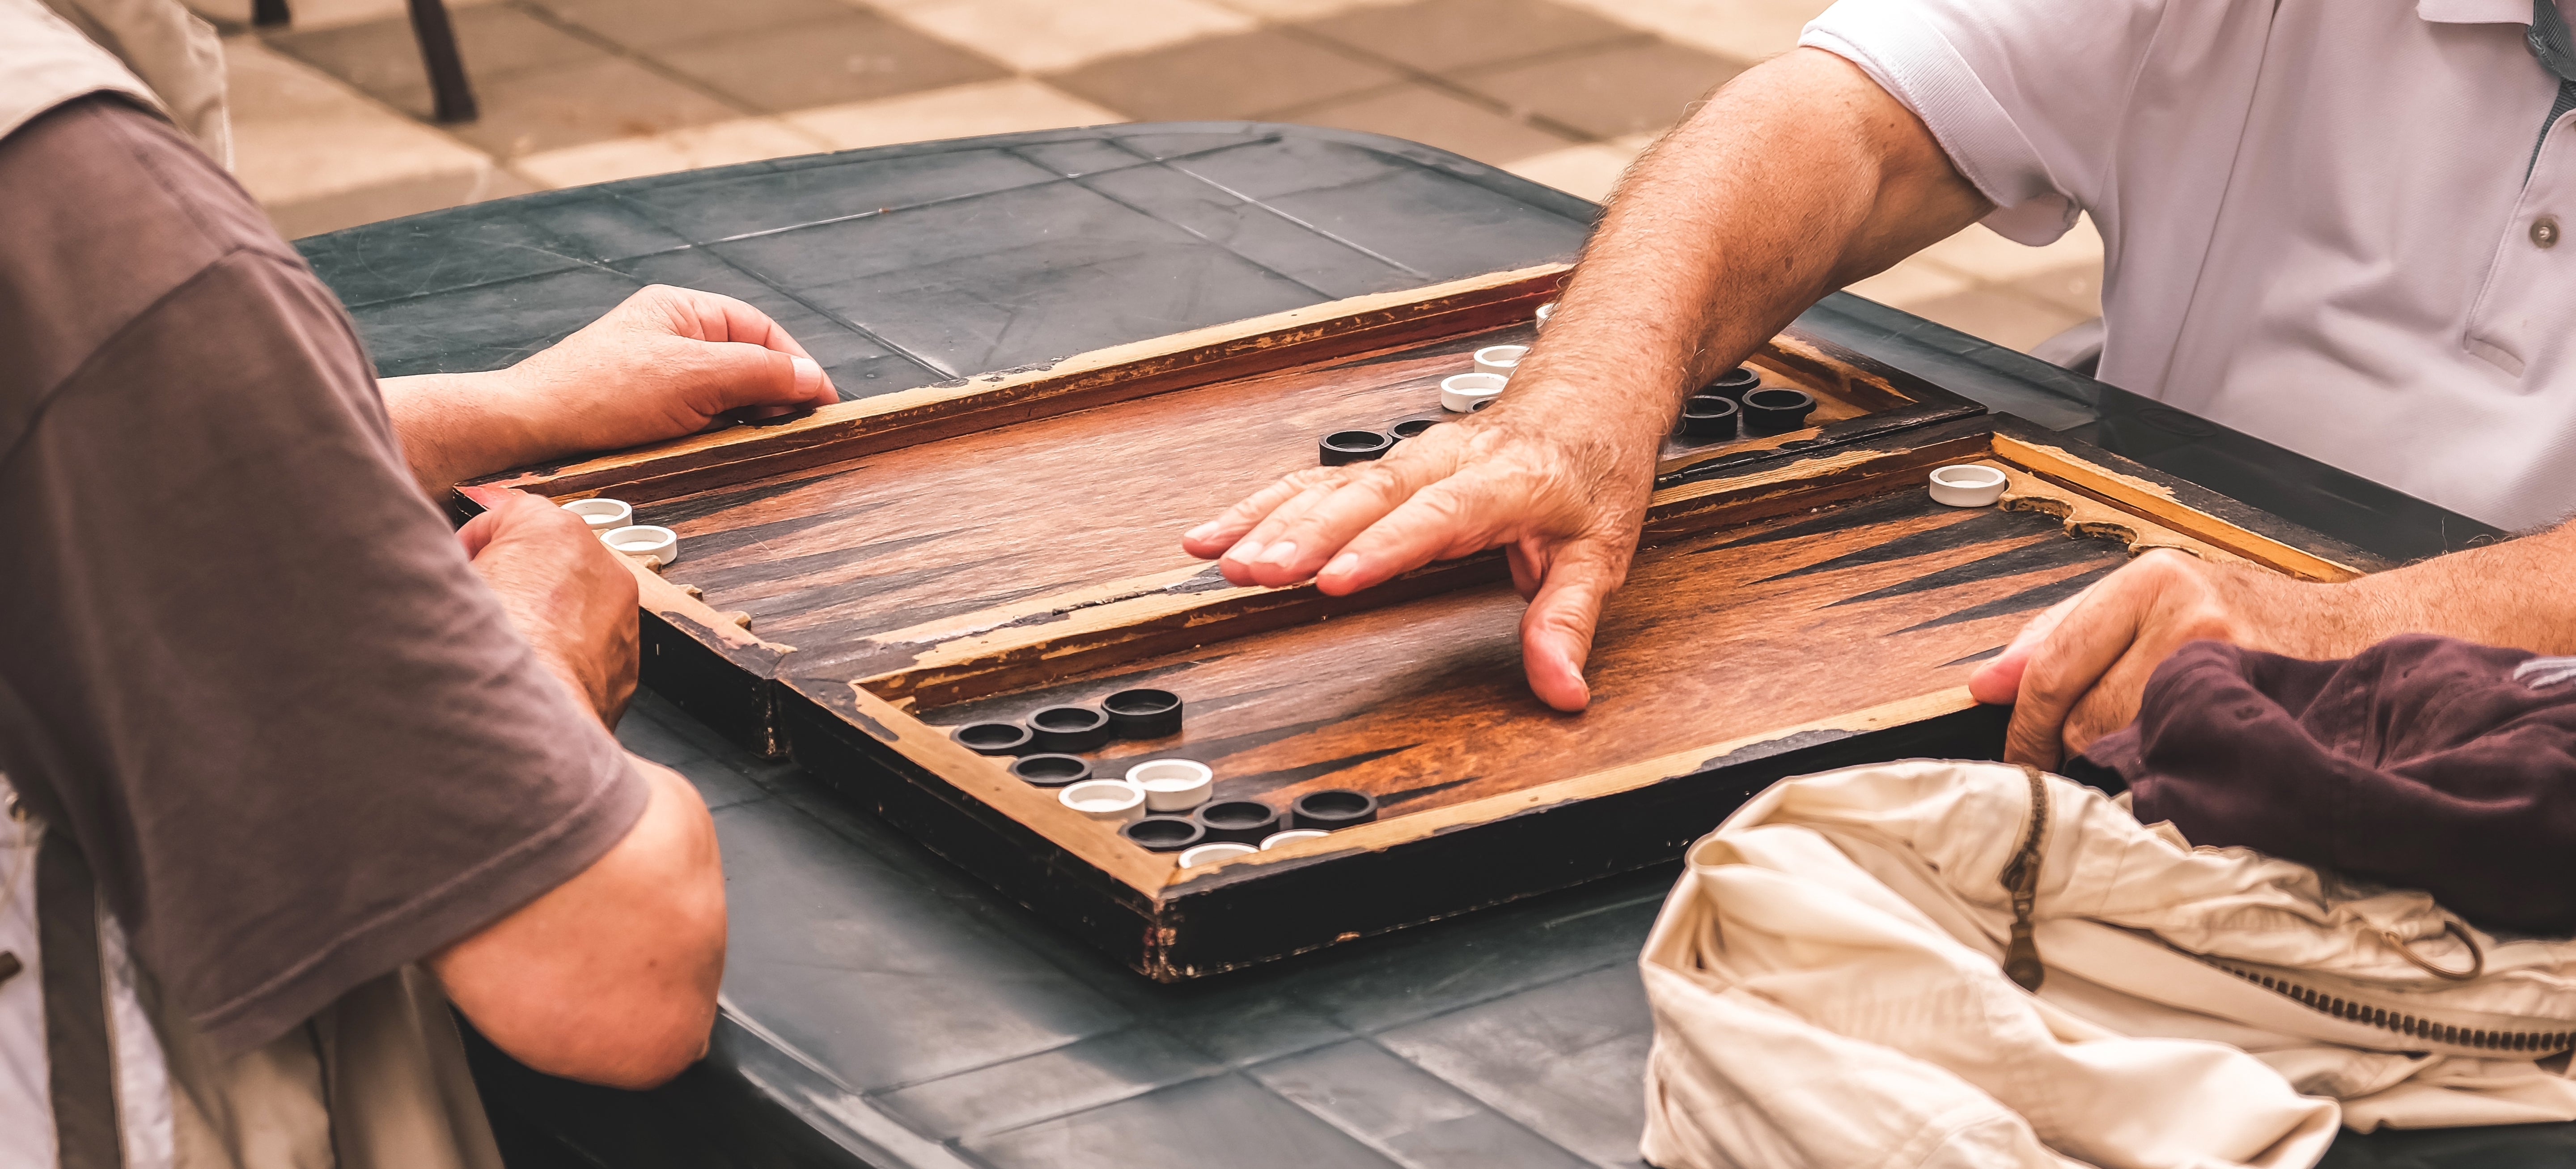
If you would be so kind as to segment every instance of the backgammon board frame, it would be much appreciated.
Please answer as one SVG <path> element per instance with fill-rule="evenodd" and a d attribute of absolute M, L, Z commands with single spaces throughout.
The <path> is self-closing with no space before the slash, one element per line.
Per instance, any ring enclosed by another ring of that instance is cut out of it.
<path fill-rule="evenodd" d="M 1101 666 L 1371 609 L 1495 580 L 1499 552 L 1429 566 L 1351 598 L 1328 598 L 1307 585 L 1276 589 L 1228 587 L 1208 569 L 1178 570 L 1044 595 L 889 638 L 845 680 L 797 676 L 792 646 L 766 640 L 743 614 L 720 612 L 689 588 L 639 566 L 646 683 L 747 748 L 795 757 L 820 784 L 880 815 L 1029 908 L 1159 981 L 1192 978 L 1547 891 L 1669 859 L 1745 799 L 1782 776 L 1907 756 L 1985 756 L 1999 745 L 2006 708 L 1978 706 L 1954 686 L 1341 830 L 1328 837 L 1190 870 L 1127 843 L 914 715 L 920 704 L 1006 690 Z M 1861 405 L 1865 412 L 1761 441 L 1665 452 L 1649 519 L 1649 544 L 1913 489 L 1934 465 L 1986 461 L 2011 476 L 2003 507 L 2054 516 L 2068 534 L 2115 541 L 2133 552 L 2161 546 L 2317 581 L 2343 580 L 2376 565 L 2365 555 L 2181 481 L 2014 420 L 1877 360 L 1790 330 L 1752 359 L 1763 371 Z M 1566 268 L 1553 264 L 1411 291 L 1362 297 L 1094 352 L 1054 363 L 848 402 L 772 427 L 740 427 L 555 467 L 526 469 L 459 489 L 461 510 L 496 486 L 535 491 L 560 501 L 607 494 L 642 506 L 796 471 L 819 475 L 871 455 L 1148 397 L 1472 335 L 1520 322 L 1555 294 Z"/>

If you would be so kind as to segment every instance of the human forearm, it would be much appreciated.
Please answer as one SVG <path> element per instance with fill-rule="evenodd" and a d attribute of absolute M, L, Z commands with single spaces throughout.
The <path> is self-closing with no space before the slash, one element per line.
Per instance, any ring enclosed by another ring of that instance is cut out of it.
<path fill-rule="evenodd" d="M 428 964 L 456 1005 L 499 1047 L 540 1071 L 610 1086 L 642 1089 L 668 1080 L 705 1051 L 724 963 L 726 915 L 720 854 L 710 814 L 692 786 L 668 769 L 636 759 L 629 762 L 652 791 L 644 813 L 624 837 L 584 871 L 432 957 Z"/>
<path fill-rule="evenodd" d="M 432 500 L 442 499 L 455 483 L 530 463 L 676 438 L 703 429 L 730 411 L 766 416 L 828 405 L 838 398 L 821 366 L 777 324 L 748 304 L 718 294 L 649 285 L 588 326 L 506 370 L 474 374 L 417 376 L 382 380 L 379 384 L 415 479 Z"/>
<path fill-rule="evenodd" d="M 2552 654 L 2576 654 L 2576 593 L 2561 584 L 2576 576 L 2576 523 L 2568 523 L 2522 538 L 2442 556 L 2333 586 L 2339 598 L 2304 635 L 2322 656 L 2345 656 L 2400 633 L 2423 632 Z"/>
<path fill-rule="evenodd" d="M 1515 376 L 1514 400 L 1578 397 L 1588 412 L 1613 411 L 1643 439 L 1662 433 L 1687 393 L 1739 361 L 1826 292 L 1879 270 L 1975 221 L 1992 206 L 1957 174 L 1923 124 L 1847 60 L 1804 48 L 1743 74 L 1654 147 L 1624 181 L 1556 310 L 1546 338 Z"/>
<path fill-rule="evenodd" d="M 513 383 L 514 369 L 470 374 L 434 374 L 382 379 L 378 384 L 390 418 L 416 482 L 429 498 L 440 502 L 457 483 L 533 462 L 553 454 Z"/>

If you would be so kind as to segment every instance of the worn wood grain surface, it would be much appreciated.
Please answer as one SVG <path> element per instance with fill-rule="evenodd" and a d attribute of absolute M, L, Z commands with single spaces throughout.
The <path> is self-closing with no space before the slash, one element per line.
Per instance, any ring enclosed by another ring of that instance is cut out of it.
<path fill-rule="evenodd" d="M 2059 519 L 2042 513 L 1944 508 L 1912 487 L 1647 549 L 1605 614 L 1590 665 L 1593 705 L 1580 715 L 1561 715 L 1536 702 L 1523 682 L 1517 629 L 1524 605 L 1505 583 L 1491 583 L 1098 670 L 1059 682 L 916 711 L 933 726 L 1018 717 L 1045 704 L 1094 701 L 1119 688 L 1151 685 L 1183 694 L 1190 716 L 1182 734 L 1168 741 L 1117 744 L 1096 754 L 1096 770 L 1117 773 L 1136 760 L 1177 754 L 1215 766 L 1218 798 L 1257 798 L 1282 806 L 1305 790 L 1349 786 L 1376 794 L 1390 816 L 1441 807 L 1954 687 L 2028 616 L 2126 560 L 2124 543 L 2068 535 Z"/>
<path fill-rule="evenodd" d="M 1516 326 L 1327 365 L 1182 390 L 886 452 L 821 471 L 795 471 L 637 506 L 637 522 L 665 525 L 680 533 L 684 555 L 664 576 L 702 589 L 709 607 L 748 614 L 761 640 L 796 647 L 799 677 L 850 677 L 875 635 L 1093 583 L 1195 566 L 1177 542 L 1180 531 L 1285 473 L 1317 463 L 1317 440 L 1336 429 L 1381 429 L 1408 418 L 1455 419 L 1440 409 L 1438 381 L 1468 368 L 1476 347 L 1530 340 L 1530 328 Z M 1768 451 L 1869 412 L 1852 390 L 1815 379 L 1818 407 L 1804 431 L 1717 441 L 1668 439 L 1666 462 L 1677 466 L 1705 453 Z M 1769 384 L 1800 384 L 1810 380 L 1766 369 Z"/>

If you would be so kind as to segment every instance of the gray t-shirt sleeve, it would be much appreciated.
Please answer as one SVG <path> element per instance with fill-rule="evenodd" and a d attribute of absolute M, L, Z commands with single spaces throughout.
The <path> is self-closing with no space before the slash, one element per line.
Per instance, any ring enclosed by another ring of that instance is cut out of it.
<path fill-rule="evenodd" d="M 272 1038 L 359 983 L 434 952 L 587 868 L 640 817 L 647 791 L 607 732 L 516 636 L 441 517 L 411 482 L 348 317 L 237 187 L 165 124 L 110 99 L 84 99 L 0 140 L 0 200 L 15 221 L 0 237 L 0 345 L 25 359 L 0 363 L 0 766 L 41 815 L 77 842 L 143 963 L 220 1049 L 237 1050 Z"/>

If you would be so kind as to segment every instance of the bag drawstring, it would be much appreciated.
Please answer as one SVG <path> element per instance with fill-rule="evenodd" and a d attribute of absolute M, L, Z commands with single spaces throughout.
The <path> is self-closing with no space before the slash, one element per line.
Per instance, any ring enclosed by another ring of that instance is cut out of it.
<path fill-rule="evenodd" d="M 2469 949 L 2471 960 L 2470 968 L 2464 972 L 2446 970 L 2438 967 L 2415 953 L 2408 942 L 2393 930 L 2381 930 L 2377 936 L 2412 964 L 2433 975 L 2450 981 L 2471 981 L 2483 973 L 2483 954 L 2473 935 L 2457 921 L 2445 919 L 2445 932 L 2463 942 Z"/>

